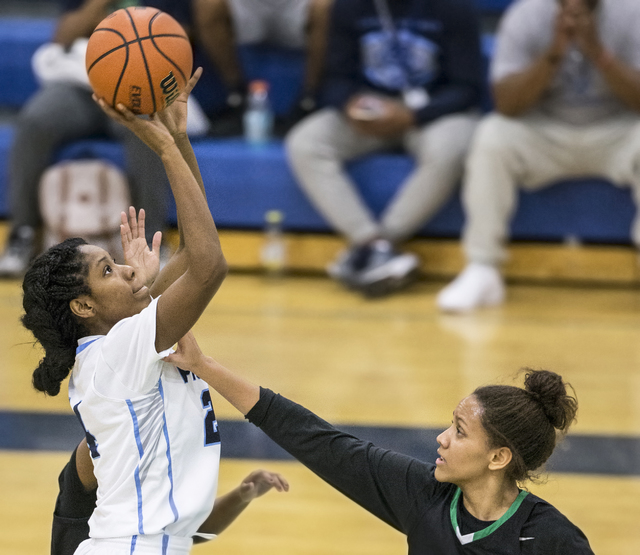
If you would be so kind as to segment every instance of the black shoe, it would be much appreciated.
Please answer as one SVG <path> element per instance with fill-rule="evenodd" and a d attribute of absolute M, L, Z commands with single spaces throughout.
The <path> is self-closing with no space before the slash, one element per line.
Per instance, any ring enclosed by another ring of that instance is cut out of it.
<path fill-rule="evenodd" d="M 9 237 L 6 249 L 0 258 L 0 277 L 7 278 L 18 278 L 23 276 L 27 269 L 31 260 L 35 254 L 35 231 L 32 227 L 26 226 L 21 226 L 12 231 Z"/>
<path fill-rule="evenodd" d="M 349 288 L 356 288 L 358 273 L 363 270 L 366 266 L 372 251 L 371 247 L 368 244 L 360 246 L 353 246 L 339 254 L 337 259 L 327 266 L 327 272 L 329 276 Z"/>
<path fill-rule="evenodd" d="M 229 137 L 242 136 L 244 132 L 243 125 L 243 118 L 246 108 L 246 92 L 242 92 L 240 89 L 229 93 L 227 97 L 225 108 L 211 119 L 211 124 L 208 133 L 209 136 L 220 137 Z"/>
<path fill-rule="evenodd" d="M 386 296 L 407 287 L 417 279 L 419 274 L 419 260 L 417 256 L 411 253 L 402 253 L 396 250 L 389 241 L 381 239 L 373 242 L 371 246 L 371 252 L 366 265 L 357 275 L 355 286 L 363 295 L 370 298 Z"/>

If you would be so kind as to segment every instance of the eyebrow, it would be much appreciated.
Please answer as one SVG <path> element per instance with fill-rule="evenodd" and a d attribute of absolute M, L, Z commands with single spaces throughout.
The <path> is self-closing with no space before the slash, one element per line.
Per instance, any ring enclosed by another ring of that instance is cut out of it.
<path fill-rule="evenodd" d="M 466 421 L 462 418 L 456 415 L 454 411 L 453 415 L 454 419 L 458 421 L 458 423 L 460 423 L 466 426 Z"/>
<path fill-rule="evenodd" d="M 109 260 L 108 256 L 102 256 L 95 264 L 95 266 L 98 267 L 104 262 L 109 262 Z"/>

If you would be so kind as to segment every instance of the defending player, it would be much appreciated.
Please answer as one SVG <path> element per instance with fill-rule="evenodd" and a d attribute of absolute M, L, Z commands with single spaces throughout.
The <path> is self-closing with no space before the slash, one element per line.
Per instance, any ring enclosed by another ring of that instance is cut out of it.
<path fill-rule="evenodd" d="M 199 375 L 273 440 L 315 473 L 348 497 L 407 536 L 409 553 L 413 555 L 514 555 L 593 555 L 587 537 L 551 504 L 517 487 L 549 458 L 556 444 L 556 430 L 565 433 L 575 418 L 577 401 L 566 393 L 566 385 L 558 374 L 547 371 L 527 371 L 524 389 L 510 386 L 482 386 L 460 402 L 454 411 L 452 425 L 437 437 L 439 457 L 434 465 L 384 449 L 340 431 L 300 405 L 248 382 L 202 354 L 191 333 L 180 342 L 176 353 L 166 359 Z"/>
<path fill-rule="evenodd" d="M 88 521 L 95 507 L 97 482 L 93 473 L 93 466 L 87 445 L 83 440 L 73 452 L 71 458 L 59 476 L 59 492 L 54 513 L 52 530 L 51 555 L 73 555 L 81 542 L 89 538 L 89 528 Z M 212 512 L 198 530 L 198 534 L 194 539 L 195 544 L 213 535 L 219 535 L 243 512 L 254 499 L 263 495 L 273 488 L 280 492 L 289 490 L 289 485 L 285 478 L 279 474 L 263 470 L 255 470 L 250 474 L 235 488 L 226 494 L 216 499 Z"/>
<path fill-rule="evenodd" d="M 190 372 L 179 373 L 161 359 L 196 322 L 225 278 L 227 269 L 194 154 L 186 134 L 187 98 L 202 72 L 197 70 L 183 93 L 170 107 L 148 119 L 137 118 L 123 107 L 113 110 L 100 100 L 99 104 L 110 117 L 126 126 L 160 156 L 172 188 L 180 224 L 180 247 L 156 279 L 160 236 L 156 234 L 151 252 L 143 238 L 132 240 L 128 259 L 135 267 L 116 264 L 106 251 L 73 238 L 49 249 L 32 263 L 23 281 L 23 322 L 45 349 L 45 356 L 33 374 L 34 387 L 56 396 L 61 383 L 73 367 L 69 388 L 71 406 L 84 425 L 99 486 L 96 508 L 89 522 L 91 539 L 83 542 L 76 552 L 113 555 L 149 551 L 176 555 L 190 552 L 192 538 L 211 511 L 217 486 L 220 440 L 208 386 Z"/>

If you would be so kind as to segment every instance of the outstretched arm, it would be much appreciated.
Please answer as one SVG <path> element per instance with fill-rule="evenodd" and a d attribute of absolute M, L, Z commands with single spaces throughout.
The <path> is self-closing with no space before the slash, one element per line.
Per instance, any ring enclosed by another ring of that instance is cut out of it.
<path fill-rule="evenodd" d="M 259 469 L 252 472 L 235 488 L 226 494 L 216 498 L 212 512 L 199 529 L 198 532 L 217 535 L 224 531 L 248 506 L 255 499 L 274 489 L 279 492 L 286 492 L 290 489 L 288 482 L 282 475 L 265 470 Z M 198 543 L 197 536 L 193 542 Z"/>
<path fill-rule="evenodd" d="M 186 370 L 190 370 L 208 383 L 254 424 L 259 427 L 274 441 L 329 484 L 361 506 L 405 534 L 415 521 L 416 498 L 428 499 L 438 486 L 433 474 L 433 466 L 405 455 L 381 448 L 337 429 L 310 411 L 268 390 L 263 390 L 232 372 L 201 352 L 191 333 L 178 342 L 178 350 L 164 359 Z"/>

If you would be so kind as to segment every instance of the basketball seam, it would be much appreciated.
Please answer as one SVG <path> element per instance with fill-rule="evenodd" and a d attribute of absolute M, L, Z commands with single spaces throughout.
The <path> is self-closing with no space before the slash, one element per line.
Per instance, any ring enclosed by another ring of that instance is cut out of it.
<path fill-rule="evenodd" d="M 126 41 L 121 45 L 115 47 L 108 51 L 103 54 L 93 62 L 92 67 L 95 62 L 101 59 L 105 56 L 114 52 L 122 48 L 125 48 L 135 43 L 138 43 L 147 40 L 151 40 L 154 38 L 178 38 L 188 40 L 187 38 L 182 35 L 176 34 L 160 34 L 153 37 L 142 37 L 138 39 L 130 41 Z M 99 28 L 94 30 L 94 33 L 101 31 L 105 31 L 117 33 L 124 39 L 124 36 L 117 31 L 113 29 L 107 28 Z"/>
<path fill-rule="evenodd" d="M 147 75 L 153 106 L 153 112 L 155 113 L 157 108 L 154 89 L 148 65 L 143 47 L 136 27 L 132 17 L 129 11 L 132 8 L 126 8 L 125 11 L 129 19 L 137 39 L 136 43 L 137 42 L 139 46 L 143 63 L 144 63 L 145 69 Z"/>
<path fill-rule="evenodd" d="M 124 48 L 125 46 L 125 58 L 124 63 L 116 84 L 111 102 L 111 106 L 115 106 L 116 102 L 117 95 L 128 64 L 129 56 L 129 47 L 123 34 L 118 31 L 113 29 L 109 29 L 109 31 L 113 32 L 121 37 L 124 42 L 125 40 Z M 110 53 L 105 53 L 95 60 L 87 71 L 87 75 L 88 75 L 97 62 L 106 57 Z"/>
<path fill-rule="evenodd" d="M 154 21 L 158 14 L 149 20 L 149 24 L 148 31 L 151 42 L 158 52 L 171 64 L 178 70 L 182 78 L 185 84 L 187 80 L 184 73 L 180 67 L 162 51 L 156 43 L 154 39 L 156 38 L 152 32 L 152 25 Z"/>

